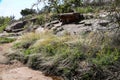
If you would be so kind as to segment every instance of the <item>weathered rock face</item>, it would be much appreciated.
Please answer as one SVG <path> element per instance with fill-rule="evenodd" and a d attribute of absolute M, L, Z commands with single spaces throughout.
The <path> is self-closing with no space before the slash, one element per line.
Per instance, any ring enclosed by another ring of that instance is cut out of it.
<path fill-rule="evenodd" d="M 77 24 L 68 24 L 60 26 L 64 29 L 62 31 L 58 31 L 57 34 L 58 35 L 63 35 L 65 31 L 66 32 L 67 32 L 73 35 L 77 35 L 78 33 L 78 35 L 84 33 L 86 33 L 94 31 L 103 31 L 112 30 L 113 27 L 113 29 L 119 27 L 119 25 L 115 23 L 111 23 L 109 20 L 97 19 L 86 19 L 88 20 L 84 20 L 80 22 Z"/>
<path fill-rule="evenodd" d="M 28 23 L 31 22 L 31 23 L 35 23 L 37 19 L 37 17 L 35 17 L 28 20 L 24 20 L 24 21 L 19 21 L 12 24 L 7 27 L 5 30 L 6 32 L 19 32 L 24 30 L 25 25 Z M 32 27 L 30 27 L 31 29 Z M 34 26 L 32 25 L 32 26 Z M 35 28 L 33 27 L 33 28 Z"/>
<path fill-rule="evenodd" d="M 37 33 L 44 33 L 45 31 L 45 29 L 40 26 L 41 27 L 39 27 L 34 31 Z"/>
<path fill-rule="evenodd" d="M 60 21 L 64 24 L 73 22 L 77 22 L 83 20 L 84 19 L 83 15 L 82 15 L 79 13 L 64 13 L 59 15 Z"/>
<path fill-rule="evenodd" d="M 23 30 L 24 26 L 27 22 L 25 21 L 21 21 L 14 23 L 8 26 L 5 30 L 5 31 L 10 32 L 18 32 L 22 30 Z"/>

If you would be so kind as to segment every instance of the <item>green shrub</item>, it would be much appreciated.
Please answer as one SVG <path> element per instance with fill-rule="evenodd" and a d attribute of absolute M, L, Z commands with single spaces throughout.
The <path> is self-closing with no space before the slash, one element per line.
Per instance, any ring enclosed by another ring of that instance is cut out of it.
<path fill-rule="evenodd" d="M 31 33 L 27 33 L 27 34 L 21 36 L 19 40 L 19 41 L 14 44 L 14 48 L 24 48 L 22 49 L 26 48 L 24 49 L 30 48 L 28 47 L 34 43 L 34 42 L 40 38 L 40 35 L 38 34 L 36 34 L 32 32 Z"/>
<path fill-rule="evenodd" d="M 0 44 L 5 43 L 9 43 L 15 41 L 15 39 L 10 38 L 0 37 Z"/>
<path fill-rule="evenodd" d="M 112 64 L 113 63 L 119 59 L 120 54 L 119 50 L 115 49 L 105 48 L 101 50 L 97 53 L 96 52 L 96 57 L 92 59 L 92 62 L 97 65 L 99 66 L 103 66 Z"/>
<path fill-rule="evenodd" d="M 32 14 L 36 14 L 37 13 L 35 9 L 24 8 L 26 9 L 22 10 L 21 10 L 20 14 L 23 16 L 26 16 Z"/>
<path fill-rule="evenodd" d="M 45 23 L 45 19 L 44 15 L 39 15 L 37 19 L 36 24 L 43 25 Z"/>
<path fill-rule="evenodd" d="M 88 6 L 89 7 L 77 7 L 76 10 L 77 12 L 82 13 L 87 13 L 94 12 L 94 9 L 92 7 Z"/>
<path fill-rule="evenodd" d="M 25 49 L 23 53 L 25 54 L 23 55 L 29 55 L 33 52 L 32 49 Z"/>
<path fill-rule="evenodd" d="M 22 43 L 18 42 L 14 44 L 13 48 L 18 49 L 16 48 L 20 48 L 20 44 Z"/>

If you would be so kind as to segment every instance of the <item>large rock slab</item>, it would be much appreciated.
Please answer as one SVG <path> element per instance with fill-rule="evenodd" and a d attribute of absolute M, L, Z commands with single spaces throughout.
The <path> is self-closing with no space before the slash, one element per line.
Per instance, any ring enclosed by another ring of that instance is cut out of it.
<path fill-rule="evenodd" d="M 60 26 L 64 29 L 61 31 L 59 31 L 55 34 L 60 35 L 64 35 L 66 32 L 73 35 L 78 35 L 91 32 L 100 31 L 105 31 L 112 30 L 112 27 L 114 29 L 118 27 L 119 25 L 113 22 L 108 21 L 110 20 L 100 19 L 85 19 L 87 20 L 83 20 L 76 24 L 72 23 L 71 24 L 67 24 Z"/>
<path fill-rule="evenodd" d="M 16 22 L 8 26 L 5 30 L 5 31 L 10 32 L 18 32 L 23 30 L 24 26 L 27 22 L 25 21 L 19 21 L 17 22 Z"/>
<path fill-rule="evenodd" d="M 9 71 L 3 73 L 1 77 L 2 80 L 54 80 L 52 78 L 44 76 L 42 73 L 42 72 L 37 71 L 33 70 L 29 69 L 31 68 L 26 67 L 22 67 L 20 68 L 12 69 Z"/>
<path fill-rule="evenodd" d="M 63 24 L 75 22 L 78 22 L 84 19 L 84 16 L 79 13 L 63 13 L 58 15 L 60 20 Z"/>
<path fill-rule="evenodd" d="M 33 18 L 19 21 L 13 23 L 8 26 L 7 27 L 5 30 L 7 32 L 19 32 L 25 30 L 25 25 L 31 23 L 35 23 L 37 19 L 37 17 L 33 17 Z M 31 27 L 29 28 L 33 28 L 35 27 Z M 32 26 L 33 26 L 33 25 L 32 24 Z"/>

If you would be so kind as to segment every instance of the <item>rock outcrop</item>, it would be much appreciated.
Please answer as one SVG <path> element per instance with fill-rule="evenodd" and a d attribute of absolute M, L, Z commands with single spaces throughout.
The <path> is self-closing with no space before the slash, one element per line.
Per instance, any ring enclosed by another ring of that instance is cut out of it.
<path fill-rule="evenodd" d="M 25 25 L 30 22 L 31 23 L 35 23 L 37 19 L 37 17 L 32 18 L 27 20 L 22 20 L 14 23 L 8 26 L 7 27 L 5 30 L 7 32 L 19 32 L 25 30 Z M 32 24 L 32 26 L 33 26 L 33 25 Z"/>
<path fill-rule="evenodd" d="M 78 22 L 84 19 L 84 16 L 79 13 L 61 13 L 63 14 L 59 14 L 59 18 L 60 20 L 63 24 L 75 22 Z"/>
<path fill-rule="evenodd" d="M 8 26 L 5 30 L 7 32 L 18 32 L 23 30 L 24 26 L 27 22 L 25 21 L 18 21 L 20 22 L 16 22 Z"/>
<path fill-rule="evenodd" d="M 63 35 L 65 31 L 66 32 L 67 32 L 73 35 L 75 34 L 76 35 L 80 35 L 81 34 L 90 32 L 95 31 L 106 31 L 118 28 L 119 26 L 119 25 L 113 22 L 108 21 L 110 20 L 98 19 L 85 19 L 87 20 L 83 20 L 77 24 L 68 24 L 60 26 L 64 29 L 61 31 L 57 31 L 58 36 L 59 35 Z"/>

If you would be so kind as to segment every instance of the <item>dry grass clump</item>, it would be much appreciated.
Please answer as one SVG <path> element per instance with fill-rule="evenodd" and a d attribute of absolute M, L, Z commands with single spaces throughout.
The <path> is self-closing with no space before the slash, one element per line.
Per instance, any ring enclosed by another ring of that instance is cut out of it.
<path fill-rule="evenodd" d="M 108 47 L 108 46 L 112 48 L 116 48 L 119 49 L 120 47 L 119 43 L 120 41 L 119 36 L 120 38 L 120 33 L 119 32 L 117 33 L 113 31 L 104 31 L 106 32 L 102 31 L 95 31 L 90 33 L 88 33 L 90 34 L 86 36 L 88 37 L 86 37 L 84 42 L 88 45 L 94 48 L 101 48 Z"/>
<path fill-rule="evenodd" d="M 24 35 L 21 36 L 15 44 L 14 47 L 17 48 L 22 48 L 26 51 L 24 52 L 27 53 L 27 54 L 32 52 L 33 54 L 33 52 L 36 53 L 40 52 L 40 49 L 46 46 L 54 45 L 53 48 L 55 45 L 53 44 L 58 44 L 56 46 L 59 45 L 59 44 L 63 44 L 74 39 L 72 36 L 68 35 L 63 36 L 59 36 L 59 37 L 53 34 L 51 33 L 53 32 L 46 31 L 48 32 L 40 33 L 35 33 L 31 32 L 33 33 L 28 33 Z"/>
<path fill-rule="evenodd" d="M 16 42 L 14 46 L 16 48 L 26 48 L 24 49 L 29 48 L 30 45 L 34 43 L 34 42 L 40 38 L 40 35 L 32 32 L 33 33 L 27 33 L 23 35 L 20 37 L 19 38 Z"/>

